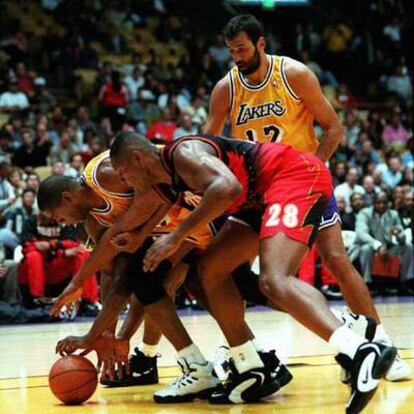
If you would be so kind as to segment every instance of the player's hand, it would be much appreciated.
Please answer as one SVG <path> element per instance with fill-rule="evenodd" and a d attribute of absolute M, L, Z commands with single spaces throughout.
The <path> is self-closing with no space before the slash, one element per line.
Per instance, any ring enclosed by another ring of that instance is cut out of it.
<path fill-rule="evenodd" d="M 135 252 L 142 244 L 145 239 L 140 232 L 123 232 L 125 233 L 120 233 L 111 238 L 111 242 L 115 247 L 121 251 L 131 253 Z"/>
<path fill-rule="evenodd" d="M 147 251 L 143 261 L 144 264 L 143 269 L 146 272 L 153 272 L 163 260 L 169 257 L 175 253 L 178 249 L 181 243 L 177 241 L 173 231 L 172 233 L 159 237 Z"/>
<path fill-rule="evenodd" d="M 86 334 L 85 336 L 69 336 L 59 341 L 56 346 L 56 353 L 58 353 L 62 356 L 74 353 L 77 349 L 82 349 L 86 351 L 81 354 L 84 355 L 91 351 L 91 344 Z"/>
<path fill-rule="evenodd" d="M 178 289 L 183 283 L 187 274 L 189 266 L 185 263 L 180 263 L 175 267 L 168 271 L 164 280 L 163 285 L 165 290 L 170 297 L 174 297 L 174 296 Z"/>
<path fill-rule="evenodd" d="M 128 357 L 129 353 L 129 340 L 116 339 L 111 331 L 106 331 L 93 343 L 92 348 L 96 351 L 98 359 L 97 369 L 101 374 L 103 378 L 108 377 L 113 379 L 116 370 L 119 379 L 123 377 L 124 372 L 129 373 Z"/>
<path fill-rule="evenodd" d="M 58 317 L 61 309 L 65 304 L 68 308 L 76 305 L 80 298 L 82 294 L 83 289 L 72 282 L 70 282 L 63 291 L 58 297 L 52 307 L 50 314 L 53 316 Z"/>

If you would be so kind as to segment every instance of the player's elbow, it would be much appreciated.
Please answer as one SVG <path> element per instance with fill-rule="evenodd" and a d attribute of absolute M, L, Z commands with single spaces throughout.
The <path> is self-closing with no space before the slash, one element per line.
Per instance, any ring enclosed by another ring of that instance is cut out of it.
<path fill-rule="evenodd" d="M 223 196 L 230 201 L 233 201 L 237 199 L 242 193 L 243 189 L 241 184 L 235 179 L 227 179 L 223 184 L 222 189 L 223 187 Z"/>

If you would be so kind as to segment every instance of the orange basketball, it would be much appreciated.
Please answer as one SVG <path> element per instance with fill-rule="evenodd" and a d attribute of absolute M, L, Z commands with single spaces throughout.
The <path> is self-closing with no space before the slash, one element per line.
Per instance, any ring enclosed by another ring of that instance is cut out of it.
<path fill-rule="evenodd" d="M 97 386 L 98 380 L 97 372 L 93 364 L 85 357 L 77 355 L 69 355 L 63 357 L 54 363 L 49 373 L 49 386 L 54 395 L 65 404 L 72 405 L 80 404 L 90 398 L 95 391 Z"/>

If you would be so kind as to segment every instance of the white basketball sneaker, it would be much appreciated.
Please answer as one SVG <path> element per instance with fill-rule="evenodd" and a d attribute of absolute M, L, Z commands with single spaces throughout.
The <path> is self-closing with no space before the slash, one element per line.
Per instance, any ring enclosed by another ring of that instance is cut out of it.
<path fill-rule="evenodd" d="M 191 402 L 196 399 L 207 399 L 220 383 L 219 379 L 213 375 L 213 367 L 211 363 L 207 362 L 203 365 L 194 362 L 190 364 L 183 358 L 177 359 L 182 371 L 182 375 L 178 377 L 159 391 L 155 392 L 153 397 L 155 402 L 160 403 L 176 403 Z"/>
<path fill-rule="evenodd" d="M 229 376 L 231 371 L 229 365 L 229 361 L 230 357 L 229 352 L 229 347 L 225 346 L 226 345 L 221 345 L 217 350 L 213 359 L 212 363 L 216 374 L 220 381 L 226 381 Z"/>
<path fill-rule="evenodd" d="M 354 330 L 357 333 L 370 341 L 372 341 L 375 335 L 376 329 L 376 325 L 372 318 L 367 317 L 363 315 L 357 315 L 353 313 L 345 306 L 342 310 L 341 317 L 344 322 L 349 328 Z M 396 358 L 385 376 L 386 381 L 394 381 L 407 380 L 412 378 L 413 372 L 412 368 L 397 354 Z M 376 342 L 389 346 L 393 345 L 390 341 L 378 339 L 376 339 Z M 343 372 L 341 372 L 341 381 L 346 382 L 347 375 Z"/>

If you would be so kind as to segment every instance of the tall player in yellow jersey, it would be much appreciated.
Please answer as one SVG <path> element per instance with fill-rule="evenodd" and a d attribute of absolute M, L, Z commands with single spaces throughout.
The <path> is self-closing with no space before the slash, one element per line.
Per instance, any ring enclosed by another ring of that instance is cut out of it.
<path fill-rule="evenodd" d="M 221 134 L 226 119 L 230 121 L 232 136 L 237 139 L 265 142 L 278 142 L 288 144 L 298 149 L 313 153 L 325 161 L 329 160 L 344 136 L 343 128 L 337 115 L 323 93 L 316 77 L 312 71 L 303 64 L 289 57 L 268 55 L 265 51 L 266 43 L 262 26 L 253 15 L 239 15 L 229 21 L 224 30 L 225 40 L 235 65 L 216 85 L 211 93 L 209 115 L 204 129 L 206 133 Z M 323 215 L 317 240 L 317 247 L 328 268 L 335 276 L 348 305 L 354 313 L 367 315 L 375 319 L 378 324 L 375 339 L 389 343 L 391 342 L 382 325 L 365 283 L 348 258 L 342 241 L 340 219 L 334 197 Z M 215 251 L 230 248 L 239 253 L 243 243 L 251 249 L 254 244 L 255 233 L 244 225 L 246 220 L 234 217 L 232 222 L 227 223 L 228 238 L 222 237 L 221 241 L 223 245 L 214 247 Z M 413 370 L 398 357 L 386 376 L 387 380 L 398 380 L 410 377 Z M 320 143 L 315 137 L 313 126 L 315 119 L 325 131 Z M 215 292 L 226 291 L 217 285 L 220 278 L 217 272 L 211 271 Z M 218 295 L 214 295 L 217 303 L 228 304 L 231 314 L 231 306 L 229 298 L 225 300 Z M 349 319 L 350 315 L 344 312 L 343 319 Z M 210 254 L 210 261 L 214 261 L 214 254 Z M 220 283 L 226 283 L 224 274 Z"/>
<path fill-rule="evenodd" d="M 158 327 L 177 350 L 182 366 L 197 372 L 197 380 L 180 388 L 179 392 L 169 385 L 154 394 L 155 401 L 170 402 L 190 401 L 195 398 L 205 396 L 218 385 L 218 379 L 212 375 L 212 365 L 206 361 L 196 345 L 192 341 L 177 315 L 172 301 L 166 294 L 162 286 L 168 266 L 158 272 L 140 274 L 140 264 L 146 251 L 153 241 L 150 237 L 139 242 L 141 231 L 149 230 L 150 234 L 155 236 L 169 232 L 191 212 L 180 208 L 163 208 L 163 202 L 156 193 L 150 191 L 143 196 L 135 195 L 113 170 L 109 157 L 109 150 L 89 161 L 81 180 L 60 176 L 51 176 L 40 184 L 38 195 L 38 203 L 42 211 L 59 221 L 73 224 L 83 222 L 88 233 L 96 243 L 91 259 L 76 275 L 54 305 L 53 311 L 57 312 L 62 305 L 76 298 L 81 281 L 90 276 L 91 269 L 105 269 L 112 267 L 112 280 L 107 288 L 102 309 L 88 333 L 81 337 L 68 337 L 58 343 L 57 350 L 61 353 L 73 352 L 76 348 L 90 349 L 97 345 L 97 351 L 105 351 L 107 360 L 115 358 L 122 364 L 127 363 L 128 341 L 142 321 L 143 308 L 153 321 L 147 329 L 145 337 L 150 340 L 147 349 L 155 348 L 160 336 Z M 133 371 L 126 381 L 112 382 L 112 385 L 136 385 L 158 382 L 154 357 L 145 358 L 138 353 L 132 359 Z M 183 256 L 195 247 L 205 248 L 213 236 L 209 227 L 193 234 L 181 251 L 169 260 L 178 266 L 169 272 L 186 272 L 188 265 L 179 263 Z M 124 306 L 132 291 L 141 302 L 132 301 L 128 316 L 117 335 L 123 341 L 102 343 L 101 333 L 110 326 Z M 127 231 L 137 239 L 135 243 L 143 246 L 132 254 L 122 253 L 110 241 L 113 235 Z M 108 343 L 113 345 L 117 352 L 108 355 Z M 148 216 L 149 211 L 156 212 Z"/>

